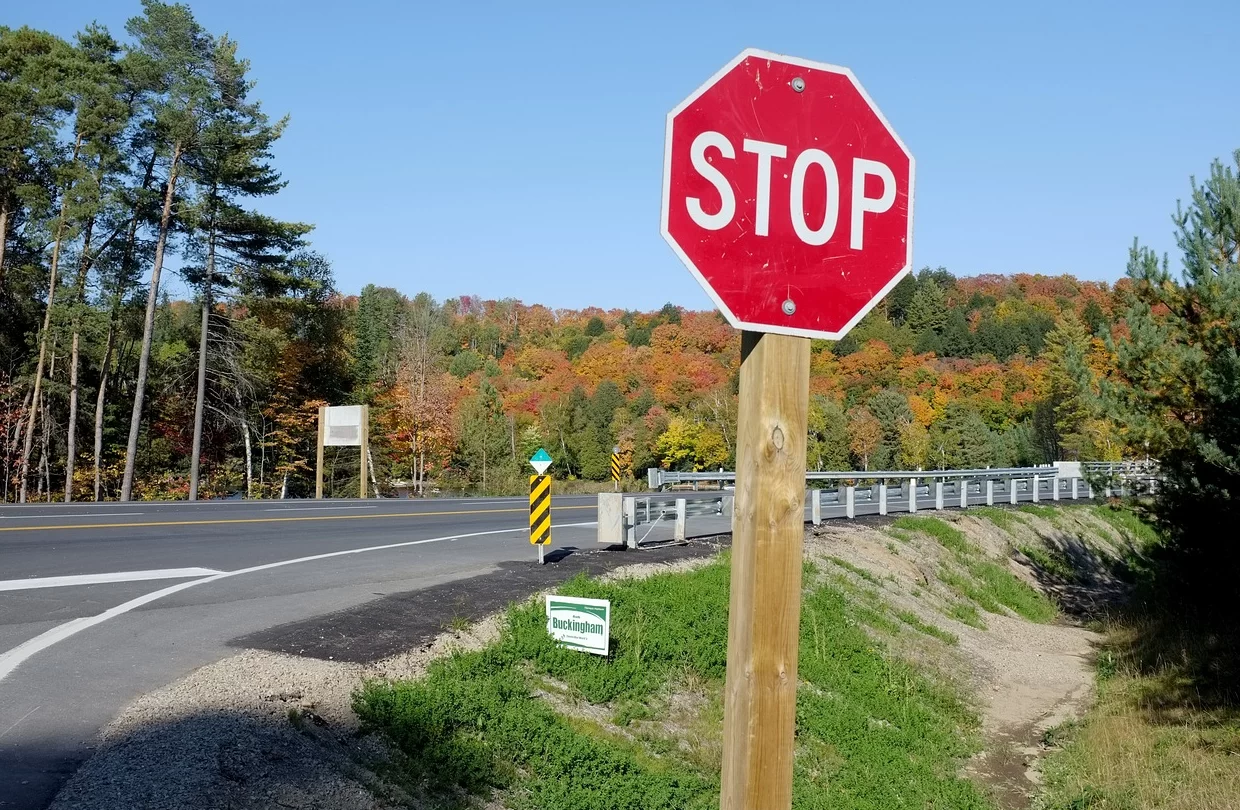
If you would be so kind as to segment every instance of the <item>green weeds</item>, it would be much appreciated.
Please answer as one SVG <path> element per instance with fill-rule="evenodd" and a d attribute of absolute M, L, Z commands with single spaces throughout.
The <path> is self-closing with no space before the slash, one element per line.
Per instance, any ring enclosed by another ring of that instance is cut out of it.
<path fill-rule="evenodd" d="M 726 658 L 728 566 L 719 562 L 692 572 L 610 584 L 577 578 L 560 589 L 562 593 L 613 600 L 613 653 L 609 660 L 558 648 L 547 638 L 542 605 L 514 607 L 498 644 L 435 663 L 422 681 L 368 684 L 355 698 L 356 710 L 368 728 L 385 731 L 406 755 L 410 774 L 424 789 L 432 807 L 463 808 L 497 790 L 509 807 L 566 810 L 709 808 L 718 804 L 717 762 L 677 745 L 664 727 L 666 715 L 649 707 L 667 699 L 668 690 L 688 679 L 708 695 L 695 734 L 720 735 L 720 703 Z M 955 695 L 888 656 L 861 624 L 871 620 L 895 623 L 831 585 L 811 583 L 802 601 L 794 804 L 798 808 L 927 806 L 981 810 L 991 805 L 970 782 L 957 776 L 961 764 L 974 749 L 976 721 Z M 535 693 L 548 678 L 568 692 L 556 698 L 609 707 L 602 715 L 566 717 Z M 947 635 L 911 616 L 900 620 L 934 636 Z"/>
<path fill-rule="evenodd" d="M 904 516 L 896 519 L 892 525 L 897 529 L 920 532 L 934 538 L 946 548 L 962 555 L 974 554 L 976 550 L 960 530 L 937 518 L 925 517 Z"/>

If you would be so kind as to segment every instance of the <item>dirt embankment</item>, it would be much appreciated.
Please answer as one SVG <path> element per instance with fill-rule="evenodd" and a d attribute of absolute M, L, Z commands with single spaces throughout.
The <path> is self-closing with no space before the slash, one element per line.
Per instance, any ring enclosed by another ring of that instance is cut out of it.
<path fill-rule="evenodd" d="M 969 765 L 970 774 L 985 784 L 1004 810 L 1027 807 L 1037 781 L 1037 762 L 1044 731 L 1084 711 L 1092 696 L 1091 649 L 1097 638 L 1073 619 L 1116 586 L 1105 577 L 1106 561 L 1121 552 L 1122 538 L 1087 509 L 1075 508 L 1051 513 L 949 514 L 940 516 L 967 544 L 899 523 L 829 524 L 806 534 L 806 558 L 882 612 L 922 631 L 884 636 L 893 651 L 972 695 L 983 719 L 984 750 Z M 51 806 L 56 810 L 110 810 L 114 808 L 321 808 L 365 810 L 418 806 L 417 789 L 401 780 L 401 754 L 374 735 L 360 735 L 351 696 L 366 678 L 415 678 L 437 657 L 486 645 L 499 637 L 498 615 L 466 627 L 458 621 L 452 606 L 446 606 L 441 626 L 454 628 L 415 650 L 371 664 L 346 663 L 251 650 L 200 669 L 185 678 L 134 702 L 106 730 L 98 753 L 78 771 Z M 981 561 L 991 562 L 1042 592 L 1051 592 L 1067 609 L 1050 623 L 1036 623 L 1003 606 L 978 613 L 960 590 L 962 565 L 978 572 Z M 1092 569 L 1087 577 L 1059 578 L 1020 550 L 1045 549 L 1049 558 Z M 663 564 L 644 563 L 606 576 L 640 576 L 697 565 L 705 556 Z"/>

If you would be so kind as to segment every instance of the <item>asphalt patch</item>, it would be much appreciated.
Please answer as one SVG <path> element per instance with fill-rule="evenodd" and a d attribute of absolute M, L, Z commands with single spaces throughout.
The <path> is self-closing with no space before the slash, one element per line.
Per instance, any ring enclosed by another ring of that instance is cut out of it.
<path fill-rule="evenodd" d="M 274 627 L 230 640 L 228 646 L 367 665 L 428 644 L 437 636 L 461 622 L 472 623 L 581 574 L 593 577 L 623 566 L 641 563 L 660 563 L 711 556 L 730 541 L 730 537 L 690 540 L 687 544 L 645 548 L 640 551 L 557 549 L 547 554 L 547 565 L 525 562 L 502 563 L 497 570 L 419 590 L 387 595 L 356 607 Z"/>

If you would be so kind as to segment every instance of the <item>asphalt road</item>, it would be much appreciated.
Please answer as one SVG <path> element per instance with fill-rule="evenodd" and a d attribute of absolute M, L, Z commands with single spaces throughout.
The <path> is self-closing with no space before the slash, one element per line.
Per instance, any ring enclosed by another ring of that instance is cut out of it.
<path fill-rule="evenodd" d="M 241 502 L 0 506 L 0 808 L 42 808 L 92 748 L 101 729 L 131 700 L 233 652 L 228 640 L 293 621 L 355 606 L 388 594 L 416 590 L 493 570 L 501 563 L 537 558 L 528 540 L 528 503 L 523 499 L 478 498 L 461 500 Z M 553 546 L 590 548 L 596 545 L 595 498 L 559 496 L 553 502 Z"/>
<path fill-rule="evenodd" d="M 501 565 L 537 559 L 528 541 L 528 503 L 518 498 L 417 500 L 157 503 L 0 506 L 0 809 L 42 809 L 95 744 L 100 730 L 131 700 L 236 651 L 228 642 L 293 622 L 359 606 L 389 595 L 416 591 L 498 570 Z M 553 549 L 596 547 L 596 498 L 556 496 L 553 502 Z M 731 520 L 721 517 L 690 518 L 690 535 L 728 532 Z M 673 527 L 666 521 L 637 527 L 638 538 L 664 539 Z M 893 488 L 887 507 L 890 514 L 907 513 L 909 503 Z M 878 503 L 858 498 L 856 515 L 878 514 Z M 842 506 L 823 504 L 823 519 L 843 517 Z M 981 492 L 969 496 L 969 505 L 986 503 Z M 933 498 L 922 495 L 918 507 L 932 508 Z M 685 496 L 711 498 L 718 494 L 704 492 Z"/>

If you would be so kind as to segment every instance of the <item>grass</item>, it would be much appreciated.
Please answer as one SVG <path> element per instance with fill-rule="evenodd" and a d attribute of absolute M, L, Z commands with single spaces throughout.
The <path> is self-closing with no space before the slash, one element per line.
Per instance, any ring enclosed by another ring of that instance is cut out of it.
<path fill-rule="evenodd" d="M 939 573 L 939 580 L 961 595 L 971 600 L 984 610 L 991 613 L 1002 614 L 1004 607 L 1029 620 L 1039 623 L 1049 623 L 1057 616 L 1057 607 L 1048 597 L 1021 581 L 1007 569 L 989 561 L 975 560 L 968 562 L 966 572 L 944 567 Z"/>
<path fill-rule="evenodd" d="M 1209 594 L 1161 586 L 1158 579 L 1167 574 L 1156 563 L 1134 569 L 1138 580 L 1137 596 L 1117 608 L 1099 627 L 1105 638 L 1095 662 L 1098 691 L 1096 706 L 1080 721 L 1055 731 L 1053 738 L 1059 748 L 1043 766 L 1044 788 L 1036 806 L 1044 810 L 1230 810 L 1240 807 L 1240 630 L 1230 593 Z M 1132 545 L 1131 554 L 1140 555 L 1161 543 L 1156 532 L 1128 507 L 1101 506 L 1089 512 L 1114 527 Z"/>
<path fill-rule="evenodd" d="M 987 626 L 982 618 L 975 605 L 969 602 L 956 602 L 951 605 L 947 612 L 947 615 L 963 623 L 978 629 L 985 630 Z"/>
<path fill-rule="evenodd" d="M 959 638 L 955 635 L 936 626 L 925 622 L 912 611 L 897 611 L 896 616 L 903 622 L 918 631 L 953 646 L 959 644 Z"/>
<path fill-rule="evenodd" d="M 612 655 L 608 660 L 558 648 L 547 637 L 541 604 L 512 608 L 500 640 L 493 646 L 436 662 L 423 680 L 393 683 L 371 682 L 355 698 L 355 707 L 368 729 L 384 730 L 406 755 L 411 777 L 424 786 L 428 807 L 465 808 L 498 790 L 506 807 L 557 810 L 709 808 L 718 806 L 718 759 L 693 753 L 721 735 L 721 699 L 726 653 L 729 567 L 721 562 L 690 572 L 611 584 L 577 578 L 560 589 L 561 593 L 612 599 Z M 992 807 L 980 790 L 957 774 L 976 744 L 976 719 L 956 695 L 889 656 L 861 625 L 871 608 L 853 602 L 838 588 L 811 578 L 803 596 L 797 698 L 797 749 L 794 770 L 794 807 L 936 807 L 975 810 Z M 695 746 L 677 745 L 666 730 L 666 714 L 649 710 L 688 677 L 706 697 Z M 533 693 L 547 679 L 558 684 L 557 699 L 602 706 L 603 713 L 567 716 Z"/>
<path fill-rule="evenodd" d="M 1193 679 L 1177 658 L 1184 650 L 1167 649 L 1154 668 L 1138 665 L 1124 651 L 1137 636 L 1146 639 L 1160 632 L 1142 625 L 1120 625 L 1110 628 L 1110 647 L 1099 657 L 1098 702 L 1084 720 L 1055 731 L 1056 743 L 1063 747 L 1049 757 L 1044 767 L 1044 792 L 1038 805 L 1043 810 L 1112 810 L 1233 810 L 1240 805 L 1240 720 L 1234 694 L 1226 706 L 1200 700 Z M 1182 638 L 1177 646 L 1194 644 Z"/>
<path fill-rule="evenodd" d="M 1057 609 L 1054 603 L 1044 594 L 1023 582 L 1005 568 L 980 557 L 977 549 L 960 530 L 936 517 L 900 517 L 893 523 L 897 528 L 921 532 L 934 538 L 946 548 L 954 552 L 963 572 L 946 566 L 940 569 L 939 579 L 960 594 L 977 603 L 982 609 L 992 613 L 1003 613 L 1005 607 L 1025 618 L 1038 623 L 1048 623 L 1056 617 Z"/>
<path fill-rule="evenodd" d="M 897 529 L 920 532 L 935 539 L 945 547 L 959 554 L 972 554 L 977 551 L 960 530 L 937 518 L 925 517 L 904 516 L 896 519 L 892 525 Z"/>
<path fill-rule="evenodd" d="M 1059 515 L 1058 510 L 1054 507 L 1026 503 L 1017 507 L 1017 511 L 1036 516 L 1053 523 Z"/>
<path fill-rule="evenodd" d="M 846 570 L 867 582 L 877 585 L 879 584 L 879 580 L 874 574 L 867 570 L 859 567 L 840 558 L 832 556 L 827 558 L 835 565 Z"/>
<path fill-rule="evenodd" d="M 1071 581 L 1077 579 L 1078 573 L 1071 561 L 1061 549 L 1029 544 L 1018 545 L 1018 550 L 1034 564 L 1041 571 L 1065 581 Z"/>
<path fill-rule="evenodd" d="M 990 506 L 971 508 L 973 513 L 989 520 L 1002 531 L 1011 534 L 1015 528 L 1021 524 L 1019 518 L 1010 510 Z"/>
<path fill-rule="evenodd" d="M 1105 505 L 1097 508 L 1092 511 L 1094 515 L 1105 521 L 1130 543 L 1141 548 L 1148 548 L 1159 544 L 1161 540 L 1156 530 L 1131 509 L 1123 506 Z"/>

